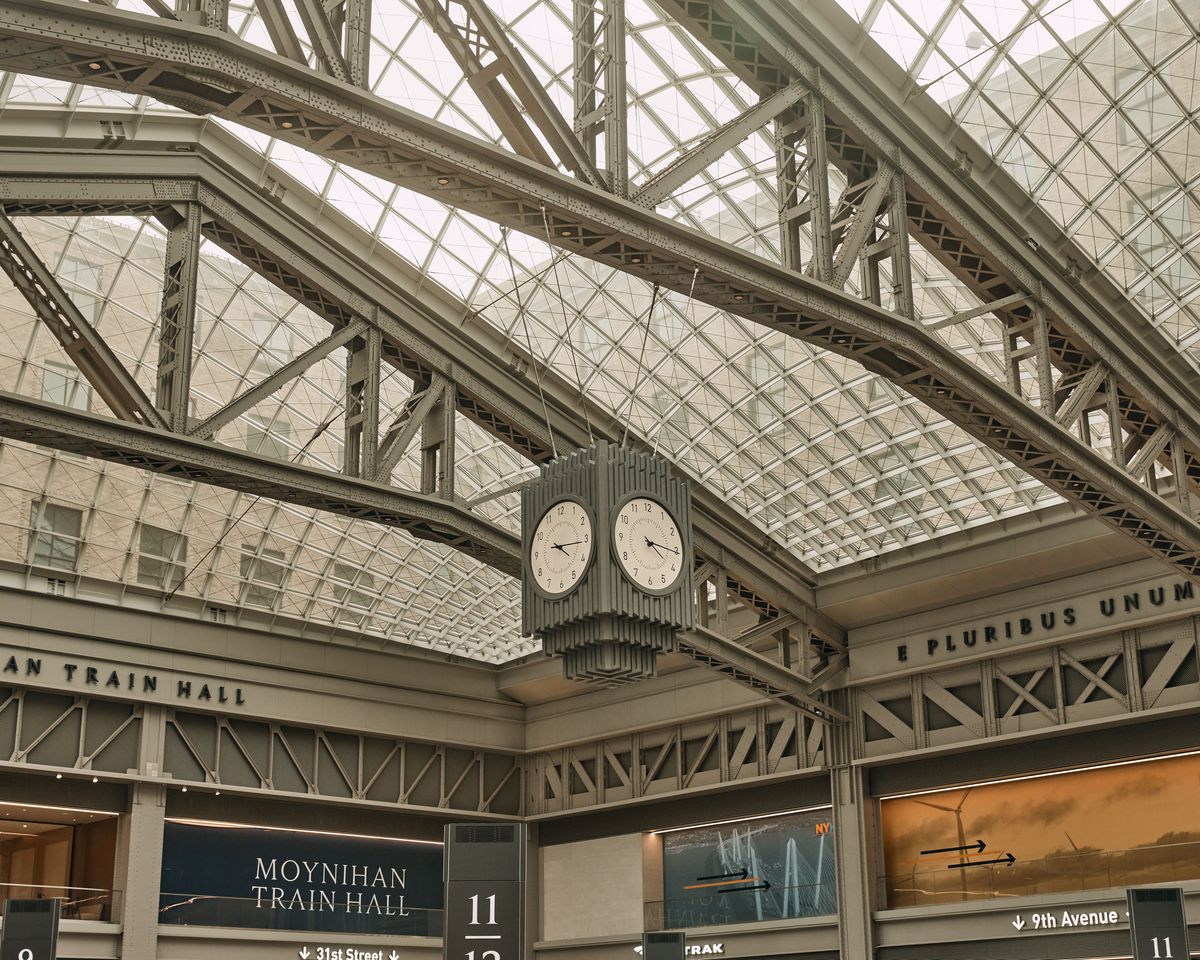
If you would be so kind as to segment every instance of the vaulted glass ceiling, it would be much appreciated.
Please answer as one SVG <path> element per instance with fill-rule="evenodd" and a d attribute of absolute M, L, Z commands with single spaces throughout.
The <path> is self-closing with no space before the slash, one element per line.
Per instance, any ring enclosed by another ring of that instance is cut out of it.
<path fill-rule="evenodd" d="M 1057 497 L 904 393 L 847 361 L 675 294 L 657 296 L 641 281 L 553 251 L 544 239 L 513 234 L 427 198 L 235 127 L 232 133 L 463 300 L 480 318 L 661 450 L 817 572 L 1050 503 Z M 1195 111 L 1200 106 L 1195 28 L 1169 0 L 1109 7 L 1020 0 L 840 0 L 893 56 L 1021 181 L 1082 245 L 1091 236 L 1100 261 L 1183 352 L 1196 343 L 1194 259 Z M 367 524 L 173 482 L 5 441 L 0 457 L 0 484 L 6 492 L 2 559 L 28 564 L 34 539 L 27 535 L 30 498 L 67 498 L 87 512 L 78 570 L 101 579 L 136 584 L 141 524 L 188 536 L 186 578 L 177 592 L 249 616 L 322 624 L 500 663 L 533 648 L 519 633 L 519 594 L 509 579 L 449 551 Z M 631 172 L 635 184 L 663 167 L 698 138 L 754 103 L 754 96 L 648 2 L 628 0 Z M 63 280 L 98 310 L 98 323 L 149 388 L 163 236 L 154 221 L 99 219 L 21 222 Z M 213 249 L 206 252 L 197 405 L 202 416 L 319 338 L 322 322 Z M 370 85 L 377 94 L 477 136 L 502 143 L 499 132 L 439 40 L 406 0 L 375 4 Z M 749 139 L 679 190 L 659 212 L 777 260 L 774 146 L 769 129 Z M 343 365 L 337 353 L 218 435 L 219 441 L 305 462 L 336 464 Z M 570 5 L 564 0 L 493 0 L 492 5 L 565 115 L 570 116 Z M 531 468 L 460 417 L 459 493 L 490 518 L 516 528 L 517 497 L 503 491 Z M 59 349 L 7 290 L 0 332 L 3 388 L 44 394 Z M 7 117 L 32 104 L 72 111 L 159 111 L 159 104 L 112 93 L 10 75 L 3 84 Z M 918 317 L 930 323 L 976 305 L 977 300 L 913 244 Z M 940 331 L 958 351 L 999 378 L 1001 328 L 987 316 Z M 232 0 L 230 26 L 249 43 L 271 46 L 251 3 Z M 395 375 L 385 382 L 385 407 L 395 410 L 410 388 Z M 415 457 L 397 467 L 395 483 L 415 487 Z M 143 14 L 141 0 L 119 0 L 118 6 Z"/>

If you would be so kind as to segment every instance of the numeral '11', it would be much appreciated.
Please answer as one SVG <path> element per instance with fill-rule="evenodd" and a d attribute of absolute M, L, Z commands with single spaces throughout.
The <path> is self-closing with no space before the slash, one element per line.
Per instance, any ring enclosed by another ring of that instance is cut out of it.
<path fill-rule="evenodd" d="M 488 919 L 483 922 L 483 925 L 496 925 L 496 895 L 492 894 L 485 898 L 488 906 Z M 479 914 L 479 895 L 472 895 L 469 899 L 471 906 L 471 919 L 468 925 L 480 925 Z"/>

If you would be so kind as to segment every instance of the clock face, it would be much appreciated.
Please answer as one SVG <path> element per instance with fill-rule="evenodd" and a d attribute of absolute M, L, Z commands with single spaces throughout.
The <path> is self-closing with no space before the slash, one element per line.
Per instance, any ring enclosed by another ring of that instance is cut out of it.
<path fill-rule="evenodd" d="M 613 526 L 613 545 L 618 561 L 627 577 L 641 589 L 649 591 L 665 591 L 675 584 L 683 568 L 683 539 L 679 526 L 663 505 L 647 497 L 634 497 L 624 503 L 615 515 Z"/>
<path fill-rule="evenodd" d="M 533 532 L 529 549 L 530 569 L 535 583 L 542 592 L 551 596 L 562 596 L 572 591 L 580 582 L 592 556 L 594 539 L 591 517 L 583 505 L 573 500 L 563 500 L 551 505 L 541 519 Z"/>

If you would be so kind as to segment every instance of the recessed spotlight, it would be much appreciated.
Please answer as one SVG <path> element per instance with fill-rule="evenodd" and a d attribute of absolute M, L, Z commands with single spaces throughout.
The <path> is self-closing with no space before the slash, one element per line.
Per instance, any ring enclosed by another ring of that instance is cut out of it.
<path fill-rule="evenodd" d="M 99 782 L 99 778 L 95 776 L 93 776 L 92 781 L 93 785 L 94 784 Z"/>
<path fill-rule="evenodd" d="M 182 786 L 182 792 L 184 792 L 184 793 L 188 792 L 188 787 L 184 786 L 183 788 Z"/>
<path fill-rule="evenodd" d="M 571 235 L 571 231 L 568 229 L 564 229 L 559 232 L 562 237 L 568 237 Z"/>
<path fill-rule="evenodd" d="M 221 795 L 221 791 L 217 790 L 216 792 L 215 790 L 215 796 L 219 796 Z"/>
<path fill-rule="evenodd" d="M 438 177 L 436 182 L 440 185 L 444 186 L 449 184 L 450 180 L 446 177 Z"/>
<path fill-rule="evenodd" d="M 631 257 L 631 263 L 637 265 L 642 263 L 642 257 Z"/>
<path fill-rule="evenodd" d="M 56 779 L 60 780 L 64 777 L 61 773 L 57 773 L 59 774 L 56 774 Z"/>
<path fill-rule="evenodd" d="M 294 124 L 290 121 L 282 121 L 281 125 L 283 129 L 292 129 Z"/>
<path fill-rule="evenodd" d="M 95 71 L 101 69 L 101 63 L 92 61 L 88 65 L 90 69 Z"/>
<path fill-rule="evenodd" d="M 738 294 L 733 296 L 733 300 L 737 302 L 741 302 L 745 299 L 743 295 Z"/>

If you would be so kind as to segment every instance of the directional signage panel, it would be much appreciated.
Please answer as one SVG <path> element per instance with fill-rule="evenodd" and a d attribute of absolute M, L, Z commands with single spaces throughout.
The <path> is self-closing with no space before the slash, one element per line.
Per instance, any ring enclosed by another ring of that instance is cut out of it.
<path fill-rule="evenodd" d="M 685 935 L 682 931 L 667 931 L 665 932 L 644 932 L 642 939 L 642 951 L 643 960 L 684 960 L 686 952 Z"/>
<path fill-rule="evenodd" d="M 1190 956 L 1182 888 L 1153 887 L 1149 888 L 1131 888 L 1127 891 L 1134 960 L 1187 960 Z"/>
<path fill-rule="evenodd" d="M 8 899 L 5 904 L 3 925 L 0 929 L 0 960 L 55 960 L 61 900 L 45 898 L 28 900 Z"/>
<path fill-rule="evenodd" d="M 510 824 L 451 824 L 446 827 L 445 885 L 444 960 L 524 960 L 525 864 L 525 825 Z"/>

